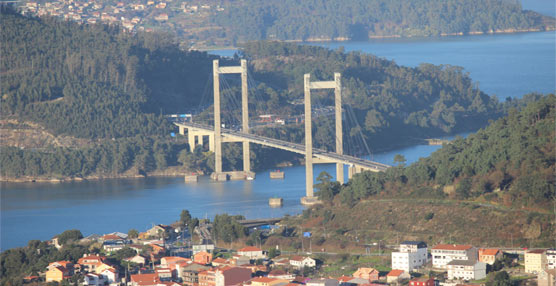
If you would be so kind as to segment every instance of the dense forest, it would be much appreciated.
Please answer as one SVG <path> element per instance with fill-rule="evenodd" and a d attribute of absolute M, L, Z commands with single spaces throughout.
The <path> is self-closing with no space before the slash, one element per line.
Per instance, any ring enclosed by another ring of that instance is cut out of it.
<path fill-rule="evenodd" d="M 398 156 L 399 165 L 380 173 L 365 172 L 354 176 L 346 186 L 339 186 L 327 181 L 320 185 L 320 195 L 323 200 L 331 202 L 336 198 L 338 202 L 353 205 L 362 200 L 378 196 L 426 198 L 450 198 L 460 200 L 480 200 L 510 207 L 525 207 L 533 209 L 546 209 L 551 210 L 556 202 L 555 178 L 556 154 L 555 141 L 556 97 L 552 94 L 547 96 L 532 95 L 536 100 L 531 102 L 519 112 L 515 110 L 510 111 L 507 116 L 493 122 L 487 127 L 466 138 L 459 138 L 445 145 L 441 149 L 405 168 L 403 156 Z"/>
<path fill-rule="evenodd" d="M 271 39 L 283 40 L 342 39 L 364 40 L 371 37 L 384 36 L 436 36 L 444 34 L 483 32 L 484 33 L 511 29 L 516 30 L 524 30 L 534 28 L 544 29 L 543 17 L 533 12 L 523 11 L 519 1 L 507 0 L 448 0 L 420 0 L 416 1 L 390 0 L 335 0 L 331 1 L 311 0 L 262 1 L 252 0 L 242 0 L 240 1 L 227 1 L 223 5 L 225 11 L 214 15 L 212 21 L 225 28 L 225 37 L 236 43 L 252 40 Z"/>
<path fill-rule="evenodd" d="M 1 119 L 11 119 L 38 124 L 53 134 L 89 139 L 91 143 L 86 146 L 68 148 L 51 146 L 37 149 L 25 149 L 3 146 L 0 158 L 3 167 L 0 174 L 4 177 L 38 176 L 79 177 L 96 175 L 107 176 L 142 174 L 172 166 L 183 166 L 188 170 L 212 171 L 213 155 L 203 150 L 189 153 L 183 138 L 171 138 L 170 133 L 176 129 L 162 116 L 204 108 L 199 118 L 210 118 L 212 107 L 210 92 L 212 73 L 211 60 L 218 58 L 202 52 L 180 50 L 174 39 L 164 34 L 148 33 L 128 34 L 115 26 L 97 25 L 83 25 L 51 18 L 32 18 L 23 16 L 3 6 L 0 22 L 3 28 L 0 32 L 2 58 L 0 64 L 2 78 Z M 480 91 L 461 67 L 424 64 L 415 68 L 402 67 L 390 61 L 366 54 L 276 42 L 253 42 L 245 45 L 240 57 L 248 58 L 252 117 L 268 112 L 284 116 L 300 116 L 303 111 L 297 101 L 303 97 L 302 77 L 304 73 L 311 73 L 313 80 L 328 80 L 335 71 L 343 73 L 345 112 L 351 123 L 346 122 L 344 131 L 347 137 L 345 149 L 354 154 L 363 154 L 361 142 L 365 139 L 371 150 L 409 144 L 421 138 L 483 128 L 487 120 L 501 116 L 509 106 L 516 105 L 518 101 L 502 103 Z M 282 160 L 292 160 L 294 155 L 253 145 L 252 158 L 254 168 L 270 167 Z M 304 137 L 302 126 L 293 124 L 278 128 L 259 128 L 257 133 L 301 143 Z M 316 147 L 331 149 L 333 121 L 331 117 L 316 120 L 314 130 Z M 225 170 L 241 169 L 241 148 L 239 144 L 225 144 Z M 239 93 L 239 85 L 232 84 L 226 93 L 233 95 L 223 99 L 224 110 L 231 114 L 238 113 L 230 109 L 231 98 Z M 315 105 L 331 105 L 331 97 L 326 93 L 315 93 Z M 237 64 L 239 58 L 221 60 L 221 65 Z"/>

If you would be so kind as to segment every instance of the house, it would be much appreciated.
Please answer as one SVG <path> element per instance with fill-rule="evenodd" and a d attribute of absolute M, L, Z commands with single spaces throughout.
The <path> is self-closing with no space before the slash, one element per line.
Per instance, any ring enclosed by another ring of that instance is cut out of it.
<path fill-rule="evenodd" d="M 231 264 L 226 259 L 222 258 L 217 258 L 215 259 L 210 263 L 214 266 L 217 267 L 228 265 Z"/>
<path fill-rule="evenodd" d="M 221 286 L 236 285 L 242 283 L 251 279 L 251 270 L 246 268 L 238 267 L 231 267 L 227 266 L 220 269 L 217 269 L 214 273 L 215 282 L 215 286 Z"/>
<path fill-rule="evenodd" d="M 171 226 L 160 224 L 154 226 L 150 229 L 146 231 L 146 234 L 151 237 L 156 237 L 161 238 L 165 236 L 169 236 L 173 233 L 173 229 Z M 168 17 L 166 13 L 166 21 Z"/>
<path fill-rule="evenodd" d="M 267 276 L 267 277 L 272 278 L 274 278 L 281 279 L 290 281 L 296 278 L 294 274 L 291 274 L 279 269 L 275 269 L 275 270 L 270 271 Z"/>
<path fill-rule="evenodd" d="M 257 247 L 252 246 L 248 246 L 238 250 L 237 253 L 239 255 L 248 257 L 251 259 L 256 259 L 263 258 L 267 257 L 263 254 L 263 250 Z"/>
<path fill-rule="evenodd" d="M 406 279 L 410 279 L 411 277 L 409 273 L 403 270 L 396 269 L 392 269 L 386 276 L 388 284 L 389 283 L 397 283 L 401 281 Z"/>
<path fill-rule="evenodd" d="M 478 251 L 479 261 L 483 262 L 492 266 L 497 259 L 502 259 L 503 257 L 503 252 L 498 249 L 486 249 L 480 248 Z"/>
<path fill-rule="evenodd" d="M 546 267 L 547 263 L 547 259 L 546 252 L 543 248 L 539 250 L 535 250 L 527 251 L 524 256 L 525 266 L 525 272 L 528 273 L 538 273 L 544 269 Z"/>
<path fill-rule="evenodd" d="M 362 278 L 367 280 L 370 282 L 374 281 L 379 279 L 379 271 L 373 268 L 359 268 L 352 276 L 355 278 Z"/>
<path fill-rule="evenodd" d="M 339 284 L 338 280 L 334 279 L 330 279 L 321 278 L 317 279 L 312 279 L 306 282 L 306 285 L 309 286 L 339 286 Z"/>
<path fill-rule="evenodd" d="M 245 256 L 239 255 L 234 255 L 230 261 L 232 265 L 238 266 L 245 265 L 250 263 L 250 258 Z"/>
<path fill-rule="evenodd" d="M 194 286 L 199 285 L 199 273 L 203 271 L 205 271 L 211 269 L 211 267 L 195 263 L 185 265 L 181 264 L 177 264 L 180 266 L 177 269 L 178 277 L 182 279 L 184 285 L 187 286 Z"/>
<path fill-rule="evenodd" d="M 400 250 L 397 252 L 392 252 L 392 269 L 398 269 L 403 270 L 408 272 L 420 267 L 426 264 L 428 260 L 427 244 L 421 241 L 405 241 L 400 244 Z"/>
<path fill-rule="evenodd" d="M 478 261 L 472 260 L 451 260 L 447 265 L 448 275 L 448 279 L 453 280 L 459 279 L 462 280 L 478 280 L 486 277 L 486 263 Z"/>
<path fill-rule="evenodd" d="M 277 257 L 273 259 L 273 264 L 276 266 L 289 266 L 290 264 L 289 259 L 287 258 L 281 257 Z"/>
<path fill-rule="evenodd" d="M 198 276 L 199 284 L 197 285 L 202 286 L 215 286 L 215 270 L 210 269 L 208 270 L 199 272 Z"/>
<path fill-rule="evenodd" d="M 556 269 L 556 249 L 548 249 L 545 254 L 546 254 L 547 260 L 547 269 Z"/>
<path fill-rule="evenodd" d="M 57 261 L 49 263 L 48 267 L 46 268 L 48 269 L 51 267 L 55 267 L 60 266 L 66 268 L 70 273 L 71 276 L 72 274 L 74 265 L 73 264 L 71 261 L 67 261 L 63 260 L 65 261 Z"/>
<path fill-rule="evenodd" d="M 205 264 L 210 264 L 212 260 L 212 254 L 209 253 L 205 251 L 201 251 L 195 254 L 194 255 L 193 261 L 196 263 L 202 264 L 207 265 Z"/>
<path fill-rule="evenodd" d="M 544 269 L 538 273 L 537 276 L 537 285 L 540 286 L 556 286 L 556 269 Z"/>
<path fill-rule="evenodd" d="M 169 19 L 168 14 L 164 13 L 162 13 L 154 17 L 155 20 L 160 21 L 167 21 Z"/>
<path fill-rule="evenodd" d="M 108 283 L 108 284 L 117 283 L 119 279 L 118 272 L 113 268 L 108 268 L 99 273 L 102 275 L 104 281 Z"/>
<path fill-rule="evenodd" d="M 135 274 L 131 275 L 130 281 L 131 281 L 129 285 L 132 286 L 157 286 L 160 282 L 160 281 L 157 274 L 155 273 L 150 273 L 146 274 Z"/>
<path fill-rule="evenodd" d="M 69 270 L 62 266 L 54 266 L 50 267 L 49 265 L 48 271 L 46 273 L 46 282 L 53 282 L 53 281 L 57 282 L 61 282 L 61 281 L 70 277 L 69 272 Z"/>
<path fill-rule="evenodd" d="M 410 279 L 409 286 L 437 286 L 437 284 L 434 278 L 415 278 L 411 280 Z"/>
<path fill-rule="evenodd" d="M 144 257 L 140 255 L 135 255 L 135 256 L 128 258 L 124 259 L 125 261 L 134 263 L 140 265 L 145 265 L 147 261 L 148 260 Z"/>
<path fill-rule="evenodd" d="M 157 275 L 159 280 L 163 282 L 172 280 L 173 276 L 172 270 L 169 268 L 157 268 L 156 267 L 155 272 Z"/>
<path fill-rule="evenodd" d="M 173 256 L 169 256 L 165 257 L 160 258 L 160 266 L 163 268 L 167 268 L 171 271 L 172 275 L 172 277 L 177 277 L 177 273 L 176 269 L 178 264 L 181 263 L 192 263 L 191 259 L 181 257 Z"/>
<path fill-rule="evenodd" d="M 298 256 L 294 256 L 290 258 L 290 265 L 297 269 L 301 269 L 307 267 L 315 267 L 316 265 L 316 261 L 313 259 L 309 257 Z"/>
<path fill-rule="evenodd" d="M 83 271 L 88 272 L 96 272 L 97 268 L 101 267 L 104 263 L 105 258 L 104 256 L 92 255 L 84 254 L 84 256 L 78 260 L 78 264 L 80 264 Z"/>
<path fill-rule="evenodd" d="M 271 286 L 284 285 L 289 283 L 289 281 L 287 280 L 280 279 L 276 278 L 262 277 L 256 277 L 251 280 L 251 286 Z"/>
<path fill-rule="evenodd" d="M 100 286 L 105 284 L 104 280 L 102 275 L 93 273 L 88 273 L 84 275 L 84 280 L 83 285 L 94 286 Z"/>
<path fill-rule="evenodd" d="M 431 252 L 432 256 L 432 263 L 434 268 L 438 268 L 445 269 L 448 263 L 453 260 L 466 260 L 477 261 L 477 249 L 470 245 L 443 244 L 439 244 L 432 248 Z"/>

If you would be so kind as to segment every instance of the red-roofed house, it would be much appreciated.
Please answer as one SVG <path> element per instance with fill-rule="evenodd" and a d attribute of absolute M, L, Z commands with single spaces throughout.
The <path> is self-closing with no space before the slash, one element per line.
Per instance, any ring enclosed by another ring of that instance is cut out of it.
<path fill-rule="evenodd" d="M 215 282 L 215 286 L 226 286 L 237 285 L 251 279 L 251 270 L 246 268 L 238 267 L 231 267 L 227 266 L 220 269 L 214 271 Z"/>
<path fill-rule="evenodd" d="M 96 272 L 97 268 L 104 264 L 103 262 L 105 259 L 105 257 L 96 255 L 89 255 L 85 254 L 83 257 L 78 260 L 78 264 L 80 264 L 82 268 L 83 271 L 90 272 Z"/>
<path fill-rule="evenodd" d="M 256 277 L 251 280 L 251 286 L 273 286 L 279 284 L 286 284 L 290 282 L 287 280 L 279 279 L 275 278 L 263 277 Z"/>
<path fill-rule="evenodd" d="M 248 246 L 238 250 L 237 253 L 239 255 L 245 256 L 250 258 L 251 259 L 256 259 L 263 258 L 267 257 L 263 254 L 263 250 L 257 247 L 252 246 Z"/>
<path fill-rule="evenodd" d="M 368 280 L 371 282 L 379 279 L 379 271 L 373 268 L 359 268 L 352 276 L 355 278 L 362 278 Z"/>
<path fill-rule="evenodd" d="M 146 274 L 135 274 L 131 275 L 131 286 L 156 286 L 160 281 L 157 274 L 155 273 L 150 273 Z"/>
<path fill-rule="evenodd" d="M 410 279 L 409 286 L 435 286 L 435 282 L 434 278 L 416 278 L 411 280 Z"/>
<path fill-rule="evenodd" d="M 205 251 L 200 251 L 194 255 L 194 257 L 193 261 L 196 263 L 202 264 L 207 265 L 205 264 L 210 264 L 212 260 L 212 254 L 209 253 Z"/>
<path fill-rule="evenodd" d="M 201 286 L 215 286 L 215 270 L 205 270 L 207 271 L 202 271 L 198 273 L 198 281 L 199 281 L 198 285 Z"/>
<path fill-rule="evenodd" d="M 388 283 L 396 283 L 401 281 L 402 280 L 411 278 L 410 274 L 404 270 L 394 269 L 388 273 L 386 277 Z"/>
<path fill-rule="evenodd" d="M 431 252 L 432 256 L 432 263 L 434 268 L 446 269 L 449 262 L 453 260 L 477 260 L 477 249 L 470 245 L 443 244 L 439 244 L 432 248 Z"/>
<path fill-rule="evenodd" d="M 479 260 L 481 262 L 488 263 L 486 264 L 493 265 L 496 260 L 498 259 L 502 259 L 503 255 L 502 251 L 498 249 L 484 249 L 482 248 L 478 250 Z"/>
<path fill-rule="evenodd" d="M 50 282 L 54 281 L 59 282 L 70 277 L 68 269 L 62 266 L 51 266 L 53 267 L 49 267 L 48 271 L 46 273 L 46 282 Z"/>
<path fill-rule="evenodd" d="M 220 258 L 216 258 L 211 262 L 213 266 L 217 267 L 222 266 L 229 265 L 230 263 L 226 259 L 222 258 L 218 257 Z"/>
<path fill-rule="evenodd" d="M 274 269 L 276 270 L 273 270 L 268 273 L 268 277 L 282 279 L 290 281 L 294 279 L 296 275 L 292 274 L 291 274 L 279 269 Z"/>

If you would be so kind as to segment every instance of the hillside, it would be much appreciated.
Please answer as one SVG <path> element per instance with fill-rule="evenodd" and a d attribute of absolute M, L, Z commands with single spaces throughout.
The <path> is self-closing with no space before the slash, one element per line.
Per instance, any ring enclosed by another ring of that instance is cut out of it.
<path fill-rule="evenodd" d="M 297 0 L 277 1 L 242 0 L 225 2 L 223 6 L 224 12 L 214 15 L 214 21 L 223 27 L 227 38 L 237 42 L 252 40 L 269 39 L 306 41 L 315 40 L 349 39 L 364 40 L 375 37 L 426 36 L 434 36 L 456 34 L 470 34 L 504 32 L 545 29 L 547 22 L 554 23 L 549 18 L 530 11 L 523 11 L 519 1 L 492 0 L 484 1 L 471 0 L 461 1 L 429 0 L 409 1 L 397 0 L 393 1 L 375 0 L 348 0 L 320 1 L 316 0 L 302 1 Z"/>
<path fill-rule="evenodd" d="M 164 114 L 183 113 L 202 107 L 206 110 L 198 118 L 211 118 L 210 89 L 213 57 L 203 52 L 181 50 L 171 37 L 165 34 L 147 33 L 128 34 L 113 26 L 99 25 L 82 25 L 53 18 L 36 18 L 23 16 L 3 6 L 0 22 L 3 28 L 0 33 L 2 59 L 0 65 L 2 76 L 1 121 L 16 123 L 4 125 L 10 130 L 2 139 L 2 177 L 40 176 L 69 177 L 141 175 L 183 165 L 182 172 L 193 170 L 212 171 L 212 155 L 208 152 L 186 153 L 186 141 L 168 136 L 176 129 L 165 119 Z M 372 150 L 410 144 L 424 138 L 480 128 L 490 119 L 500 117 L 511 103 L 502 104 L 479 90 L 461 67 L 424 64 L 416 68 L 408 68 L 371 55 L 277 42 L 254 42 L 245 45 L 242 56 L 248 59 L 252 91 L 253 119 L 263 112 L 287 116 L 299 116 L 304 111 L 296 102 L 302 98 L 302 78 L 304 73 L 311 73 L 314 79 L 327 80 L 333 72 L 341 72 L 351 124 L 345 124 L 347 137 L 345 149 L 353 154 L 362 154 L 361 138 L 367 139 Z M 293 154 L 253 146 L 253 167 L 269 168 L 283 160 L 293 161 Z M 257 131 L 269 136 L 300 143 L 303 139 L 302 126 L 293 124 L 280 128 L 263 128 Z M 317 147 L 331 148 L 332 118 L 325 117 L 315 123 L 315 143 Z M 240 145 L 226 144 L 225 169 L 232 170 L 241 168 Z M 21 139 L 24 134 L 39 136 L 26 130 L 26 126 L 37 126 L 43 146 L 7 142 Z M 322 107 L 332 104 L 326 93 L 315 93 L 315 98 Z M 237 64 L 237 59 L 221 59 L 221 65 Z M 227 94 L 239 94 L 238 86 L 234 84 Z M 230 109 L 229 102 L 224 101 L 223 108 Z"/>
<path fill-rule="evenodd" d="M 396 239 L 421 239 L 432 242 L 472 243 L 478 245 L 519 246 L 550 246 L 556 233 L 554 221 L 554 207 L 556 203 L 555 176 L 556 147 L 555 142 L 556 96 L 546 95 L 532 102 L 520 112 L 514 111 L 465 139 L 459 138 L 431 155 L 407 167 L 403 167 L 403 158 L 398 158 L 400 165 L 382 173 L 365 172 L 357 175 L 342 187 L 325 179 L 318 185 L 320 198 L 325 202 L 324 207 L 318 207 L 306 212 L 296 223 L 301 228 L 320 232 L 325 229 L 330 233 L 341 233 L 331 240 L 337 243 L 353 240 L 356 234 L 361 238 L 385 240 L 392 242 Z"/>

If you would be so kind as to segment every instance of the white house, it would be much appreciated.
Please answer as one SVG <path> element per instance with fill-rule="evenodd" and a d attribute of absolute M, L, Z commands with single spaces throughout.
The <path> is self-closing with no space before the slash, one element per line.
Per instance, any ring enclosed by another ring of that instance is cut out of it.
<path fill-rule="evenodd" d="M 446 265 L 453 260 L 464 260 L 477 261 L 477 249 L 470 245 L 443 244 L 439 244 L 432 248 L 431 252 L 432 256 L 432 263 L 434 268 L 439 268 L 446 269 Z"/>
<path fill-rule="evenodd" d="M 146 258 L 140 255 L 137 255 L 132 257 L 124 259 L 126 261 L 138 264 L 139 265 L 145 265 L 146 263 Z"/>
<path fill-rule="evenodd" d="M 291 266 L 295 267 L 293 268 L 301 269 L 307 267 L 315 267 L 316 265 L 316 261 L 313 259 L 309 257 L 297 256 L 293 256 L 289 261 Z"/>
<path fill-rule="evenodd" d="M 83 285 L 88 286 L 99 286 L 104 285 L 104 281 L 103 276 L 99 274 L 89 273 L 84 275 L 84 280 Z"/>
<path fill-rule="evenodd" d="M 392 269 L 396 269 L 403 270 L 408 272 L 420 267 L 426 264 L 428 259 L 427 244 L 421 241 L 405 241 L 400 244 L 400 250 L 397 252 L 392 252 Z"/>
<path fill-rule="evenodd" d="M 451 260 L 447 265 L 448 275 L 448 279 L 453 280 L 457 279 L 464 280 L 478 280 L 486 277 L 486 263 L 474 260 Z"/>
<path fill-rule="evenodd" d="M 107 268 L 100 273 L 104 279 L 104 281 L 108 282 L 110 284 L 119 282 L 118 281 L 118 273 L 115 269 L 111 268 Z"/>
<path fill-rule="evenodd" d="M 257 247 L 251 246 L 249 246 L 238 250 L 237 253 L 239 255 L 248 257 L 251 259 L 256 259 L 263 258 L 267 257 L 263 254 L 263 250 Z"/>

